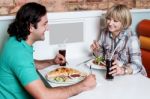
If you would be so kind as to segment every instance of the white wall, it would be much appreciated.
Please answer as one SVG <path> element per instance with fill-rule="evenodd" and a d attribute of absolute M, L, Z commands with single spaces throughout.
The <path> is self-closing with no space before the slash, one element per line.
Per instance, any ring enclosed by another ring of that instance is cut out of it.
<path fill-rule="evenodd" d="M 6 34 L 8 26 L 11 22 L 11 20 L 0 20 L 0 53 L 2 48 L 2 47 L 6 40 L 7 40 L 8 36 L 7 32 Z"/>
<path fill-rule="evenodd" d="M 66 23 L 66 21 L 70 21 L 74 22 L 74 20 L 78 21 L 82 21 L 84 24 L 84 38 L 83 42 L 72 43 L 68 43 L 66 44 L 67 48 L 67 55 L 66 53 L 67 59 L 82 57 L 85 57 L 89 55 L 90 49 L 89 47 L 91 43 L 97 36 L 99 32 L 99 28 L 100 16 L 102 14 L 99 10 L 99 14 L 97 11 L 88 11 L 90 12 L 84 11 L 86 12 L 72 12 L 60 13 L 56 13 L 48 14 L 49 22 L 50 23 L 64 23 L 62 22 Z M 55 55 L 58 51 L 58 45 L 49 45 L 49 37 L 47 32 L 46 36 L 47 34 L 45 41 L 43 42 L 38 42 L 34 44 L 35 52 L 35 58 L 41 59 L 46 58 L 51 58 L 55 56 Z M 73 31 L 75 31 L 74 29 Z"/>

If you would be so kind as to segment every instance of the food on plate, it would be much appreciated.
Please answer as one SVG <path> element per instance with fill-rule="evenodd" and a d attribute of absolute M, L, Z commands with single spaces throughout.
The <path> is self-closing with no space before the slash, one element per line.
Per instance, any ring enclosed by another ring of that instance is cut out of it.
<path fill-rule="evenodd" d="M 100 56 L 96 57 L 93 61 L 94 64 L 102 66 L 105 66 L 104 57 L 103 56 Z"/>
<path fill-rule="evenodd" d="M 72 68 L 62 67 L 63 68 L 58 68 L 54 70 L 49 72 L 47 75 L 48 77 L 52 77 L 63 76 L 70 76 L 76 74 L 81 74 L 81 72 L 77 70 Z"/>
<path fill-rule="evenodd" d="M 68 82 L 73 80 L 74 79 L 83 78 L 87 75 L 86 74 L 81 72 L 77 70 L 72 68 L 62 67 L 60 68 L 58 68 L 54 70 L 47 73 L 46 78 L 51 81 L 52 80 L 56 82 Z"/>
<path fill-rule="evenodd" d="M 59 77 L 54 77 L 54 80 L 58 82 L 65 82 L 69 79 L 67 77 L 63 76 L 57 76 Z"/>

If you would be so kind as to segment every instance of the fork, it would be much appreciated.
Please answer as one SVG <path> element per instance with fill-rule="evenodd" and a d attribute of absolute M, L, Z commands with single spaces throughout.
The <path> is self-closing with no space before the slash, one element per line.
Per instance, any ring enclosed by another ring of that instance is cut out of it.
<path fill-rule="evenodd" d="M 90 74 L 92 74 L 92 69 L 90 64 Z"/>
<path fill-rule="evenodd" d="M 91 59 L 88 59 L 80 63 L 76 64 L 76 66 L 81 66 L 79 65 L 84 64 L 93 59 L 94 58 L 89 58 Z"/>

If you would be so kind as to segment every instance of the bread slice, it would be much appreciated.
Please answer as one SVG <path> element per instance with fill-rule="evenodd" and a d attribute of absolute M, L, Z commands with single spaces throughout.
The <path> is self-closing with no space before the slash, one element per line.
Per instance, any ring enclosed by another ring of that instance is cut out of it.
<path fill-rule="evenodd" d="M 72 68 L 62 67 L 60 68 L 58 68 L 52 71 L 48 72 L 46 76 L 49 78 L 61 76 L 69 76 L 77 74 L 80 75 L 81 73 L 81 72 L 77 70 Z"/>

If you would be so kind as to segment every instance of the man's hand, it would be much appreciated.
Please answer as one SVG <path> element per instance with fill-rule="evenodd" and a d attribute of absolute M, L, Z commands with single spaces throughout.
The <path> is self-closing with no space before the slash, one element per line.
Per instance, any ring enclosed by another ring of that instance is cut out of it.
<path fill-rule="evenodd" d="M 84 91 L 89 90 L 95 87 L 96 85 L 96 80 L 95 75 L 91 74 L 89 75 L 85 78 L 86 79 L 81 82 L 82 83 L 84 87 L 83 88 Z"/>
<path fill-rule="evenodd" d="M 35 60 L 36 68 L 38 69 L 42 69 L 51 65 L 62 64 L 66 62 L 66 60 L 64 56 L 60 54 L 57 54 L 54 59 L 40 60 Z"/>
<path fill-rule="evenodd" d="M 64 56 L 60 54 L 57 54 L 54 59 L 54 64 L 62 64 L 66 62 L 66 60 Z"/>

